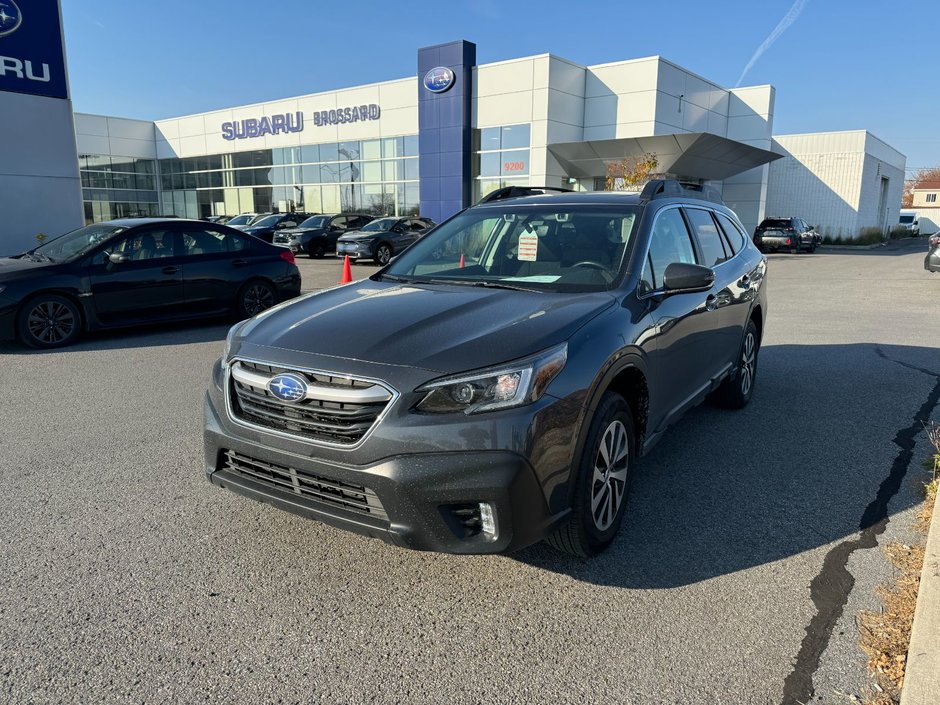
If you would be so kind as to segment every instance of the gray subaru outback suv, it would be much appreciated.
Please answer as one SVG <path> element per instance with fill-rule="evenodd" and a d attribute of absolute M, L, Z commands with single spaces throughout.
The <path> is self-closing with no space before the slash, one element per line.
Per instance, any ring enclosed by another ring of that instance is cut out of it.
<path fill-rule="evenodd" d="M 458 553 L 506 552 L 546 539 L 557 548 L 585 557 L 603 550 L 614 538 L 624 518 L 634 465 L 683 413 L 710 395 L 728 407 L 744 407 L 752 396 L 766 311 L 765 262 L 734 214 L 708 189 L 695 190 L 673 181 L 653 181 L 639 194 L 550 192 L 554 189 L 504 188 L 443 223 L 370 278 L 284 303 L 231 328 L 222 359 L 215 364 L 205 406 L 205 465 L 211 483 L 298 514 L 410 548 Z"/>

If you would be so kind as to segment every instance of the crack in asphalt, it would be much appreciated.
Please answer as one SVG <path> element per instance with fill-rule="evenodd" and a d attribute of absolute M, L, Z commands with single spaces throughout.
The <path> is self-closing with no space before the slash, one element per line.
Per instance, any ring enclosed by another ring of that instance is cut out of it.
<path fill-rule="evenodd" d="M 898 492 L 912 462 L 916 438 L 929 420 L 930 413 L 940 402 L 940 373 L 921 368 L 889 357 L 880 347 L 874 350 L 881 358 L 934 378 L 936 382 L 924 402 L 916 413 L 911 424 L 897 431 L 893 441 L 899 450 L 889 473 L 881 483 L 875 498 L 866 507 L 859 524 L 860 533 L 856 538 L 844 541 L 829 551 L 824 560 L 823 567 L 810 584 L 811 598 L 817 611 L 808 625 L 792 670 L 785 680 L 782 705 L 802 705 L 809 702 L 814 694 L 813 679 L 837 622 L 841 617 L 856 578 L 846 568 L 850 556 L 857 550 L 874 548 L 878 545 L 877 537 L 884 532 L 889 521 L 888 503 Z"/>

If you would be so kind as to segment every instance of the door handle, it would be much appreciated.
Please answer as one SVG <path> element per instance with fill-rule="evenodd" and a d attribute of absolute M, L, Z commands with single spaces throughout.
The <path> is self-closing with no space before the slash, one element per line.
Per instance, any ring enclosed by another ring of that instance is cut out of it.
<path fill-rule="evenodd" d="M 231 261 L 232 265 L 237 267 L 239 266 L 243 266 L 249 263 L 248 262 L 248 261 L 244 259 L 236 259 Z"/>
<path fill-rule="evenodd" d="M 709 311 L 714 311 L 717 307 L 717 296 L 713 294 L 709 294 L 706 300 L 706 309 Z"/>
<path fill-rule="evenodd" d="M 177 273 L 179 270 L 179 268 L 175 266 L 167 266 L 162 269 L 163 273 L 168 275 Z"/>

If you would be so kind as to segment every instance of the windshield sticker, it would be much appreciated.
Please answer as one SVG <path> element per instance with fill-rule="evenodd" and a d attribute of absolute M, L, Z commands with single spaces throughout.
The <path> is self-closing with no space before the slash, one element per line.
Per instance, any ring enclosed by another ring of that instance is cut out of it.
<path fill-rule="evenodd" d="M 519 236 L 518 245 L 518 261 L 536 261 L 538 248 L 538 236 L 534 233 L 525 232 Z"/>

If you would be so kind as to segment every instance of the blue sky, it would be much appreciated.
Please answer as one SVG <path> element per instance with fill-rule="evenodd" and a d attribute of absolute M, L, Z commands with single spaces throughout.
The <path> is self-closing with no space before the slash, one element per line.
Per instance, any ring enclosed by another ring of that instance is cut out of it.
<path fill-rule="evenodd" d="M 772 83 L 777 90 L 774 124 L 776 134 L 866 128 L 907 155 L 908 168 L 940 165 L 940 133 L 937 114 L 940 83 L 937 72 L 936 0 L 904 0 L 888 3 L 872 0 L 784 0 L 687 2 L 579 1 L 508 2 L 504 0 L 448 0 L 444 2 L 322 2 L 318 0 L 193 0 L 189 2 L 144 2 L 140 0 L 62 0 L 72 93 L 76 111 L 157 119 L 408 76 L 416 72 L 416 48 L 461 38 L 476 42 L 479 64 L 549 52 L 586 65 L 658 54 L 721 85 L 735 87 L 744 69 L 788 13 L 799 15 L 752 64 L 741 85 Z"/>

